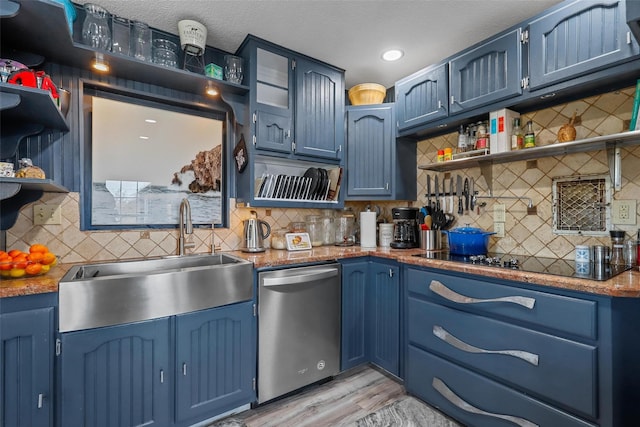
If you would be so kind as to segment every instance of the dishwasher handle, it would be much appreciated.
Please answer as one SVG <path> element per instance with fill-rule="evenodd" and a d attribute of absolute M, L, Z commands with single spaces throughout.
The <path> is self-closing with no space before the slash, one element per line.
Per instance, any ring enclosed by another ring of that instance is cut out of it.
<path fill-rule="evenodd" d="M 280 286 L 305 283 L 312 281 L 320 280 L 338 276 L 339 270 L 335 268 L 331 268 L 329 269 L 317 269 L 311 272 L 303 274 L 290 275 L 277 277 L 265 277 L 263 280 L 263 286 L 267 287 Z"/>

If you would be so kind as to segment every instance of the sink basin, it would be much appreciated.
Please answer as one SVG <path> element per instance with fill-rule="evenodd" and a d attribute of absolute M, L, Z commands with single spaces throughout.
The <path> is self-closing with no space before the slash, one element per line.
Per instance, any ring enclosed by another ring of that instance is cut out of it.
<path fill-rule="evenodd" d="M 175 256 L 140 260 L 91 264 L 74 266 L 63 277 L 59 285 L 59 331 L 64 332 L 140 321 L 186 313 L 253 299 L 253 276 L 252 263 L 228 254 L 207 254 L 203 255 Z"/>

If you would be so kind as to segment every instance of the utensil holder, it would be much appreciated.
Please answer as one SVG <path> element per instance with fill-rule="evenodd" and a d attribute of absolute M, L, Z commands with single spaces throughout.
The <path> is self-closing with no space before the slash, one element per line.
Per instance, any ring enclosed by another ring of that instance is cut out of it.
<path fill-rule="evenodd" d="M 442 249 L 442 232 L 439 230 L 421 230 L 420 239 L 420 248 L 429 251 L 436 251 Z"/>

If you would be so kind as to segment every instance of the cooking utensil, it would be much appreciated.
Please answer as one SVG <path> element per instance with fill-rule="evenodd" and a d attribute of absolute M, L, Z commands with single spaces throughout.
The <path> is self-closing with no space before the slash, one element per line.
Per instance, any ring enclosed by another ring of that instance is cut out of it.
<path fill-rule="evenodd" d="M 485 231 L 481 229 L 472 227 L 461 227 L 444 231 L 447 233 L 449 241 L 449 250 L 452 254 L 468 256 L 471 255 L 483 255 L 487 254 L 488 250 L 489 237 L 497 233 Z"/>
<path fill-rule="evenodd" d="M 430 212 L 431 208 L 431 179 L 430 175 L 427 175 L 427 206 Z"/>
<path fill-rule="evenodd" d="M 465 178 L 464 183 L 464 187 L 463 192 L 465 200 L 465 211 L 468 212 L 469 208 L 469 183 L 468 178 Z"/>
<path fill-rule="evenodd" d="M 470 210 L 472 211 L 474 210 L 475 200 L 474 178 L 471 178 L 470 183 Z"/>
<path fill-rule="evenodd" d="M 456 196 L 457 194 L 458 200 L 458 214 L 461 215 L 465 212 L 463 211 L 462 196 L 462 179 L 460 175 L 457 175 Z"/>
<path fill-rule="evenodd" d="M 454 178 L 452 177 L 450 178 L 449 203 L 449 208 L 448 212 L 453 215 L 454 209 Z"/>
<path fill-rule="evenodd" d="M 440 210 L 440 203 L 439 184 L 439 179 L 437 175 L 435 177 L 435 200 L 436 200 L 435 204 L 435 208 L 436 210 Z"/>

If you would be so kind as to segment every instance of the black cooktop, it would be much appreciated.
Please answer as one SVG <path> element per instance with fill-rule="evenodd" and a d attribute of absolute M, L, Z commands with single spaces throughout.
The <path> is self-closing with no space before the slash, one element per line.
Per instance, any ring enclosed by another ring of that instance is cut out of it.
<path fill-rule="evenodd" d="M 454 255 L 444 251 L 435 251 L 414 255 L 419 257 L 472 264 L 498 268 L 504 268 L 528 272 L 554 275 L 566 277 L 572 277 L 604 281 L 632 268 L 624 265 L 596 265 L 592 263 L 578 263 L 574 261 L 555 258 L 549 258 L 491 253 L 487 255 L 469 256 Z"/>

